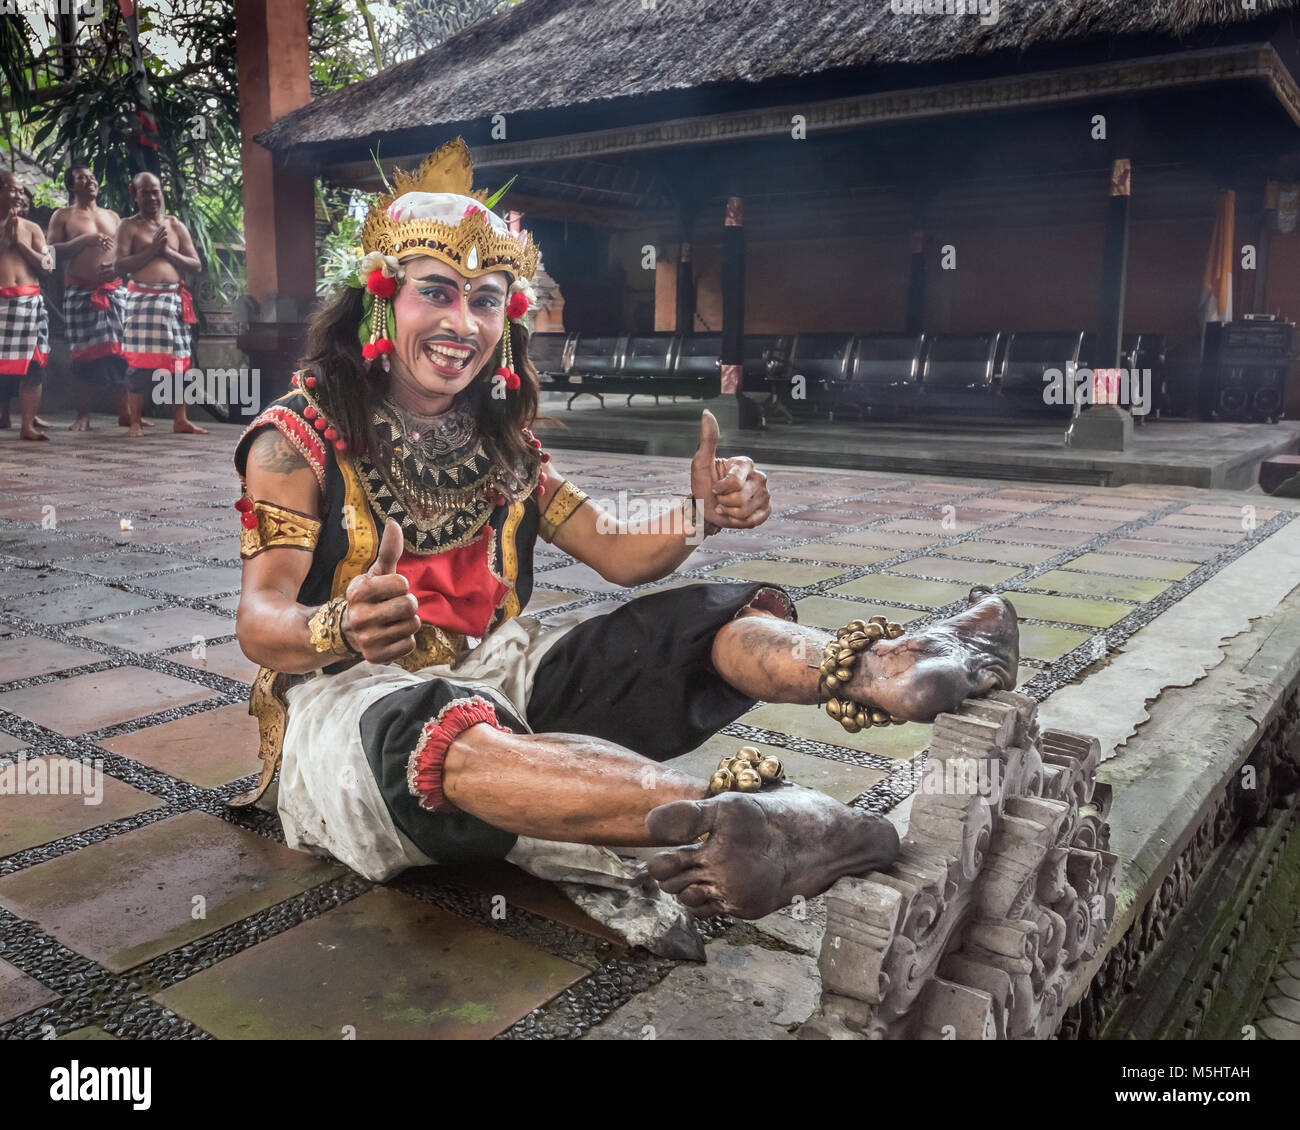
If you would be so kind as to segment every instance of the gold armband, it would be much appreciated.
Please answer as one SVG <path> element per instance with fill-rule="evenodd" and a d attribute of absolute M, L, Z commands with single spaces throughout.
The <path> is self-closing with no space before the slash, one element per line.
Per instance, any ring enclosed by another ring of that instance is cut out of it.
<path fill-rule="evenodd" d="M 319 653 L 328 653 L 342 657 L 352 657 L 358 654 L 347 642 L 344 636 L 342 623 L 347 601 L 342 595 L 333 598 L 321 606 L 308 621 L 312 646 Z"/>
<path fill-rule="evenodd" d="M 539 524 L 539 536 L 548 543 L 552 542 L 559 529 L 572 514 L 590 496 L 566 480 L 560 486 L 550 500 L 541 516 Z"/>
<path fill-rule="evenodd" d="M 290 547 L 313 551 L 317 543 L 322 523 L 309 515 L 264 501 L 252 501 L 250 509 L 242 511 L 241 518 L 246 519 L 251 515 L 256 518 L 256 524 L 241 522 L 240 539 L 240 554 L 242 559 L 251 558 L 271 548 Z"/>

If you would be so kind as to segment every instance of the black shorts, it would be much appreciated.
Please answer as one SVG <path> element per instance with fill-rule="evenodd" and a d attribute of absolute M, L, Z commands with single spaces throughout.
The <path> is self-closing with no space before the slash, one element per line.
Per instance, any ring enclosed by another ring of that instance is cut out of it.
<path fill-rule="evenodd" d="M 461 811 L 428 811 L 409 787 L 408 765 L 425 726 L 459 700 L 490 699 L 499 726 L 513 732 L 582 734 L 611 741 L 658 762 L 687 753 L 751 708 L 756 701 L 727 684 L 711 665 L 714 635 L 748 605 L 763 608 L 795 621 L 794 606 L 782 589 L 768 584 L 742 583 L 699 583 L 639 597 L 612 611 L 571 627 L 545 654 L 538 665 L 523 725 L 502 698 L 441 678 L 390 693 L 371 705 L 361 717 L 361 735 L 367 758 L 395 825 L 427 856 L 447 864 L 505 857 L 517 837 Z"/>

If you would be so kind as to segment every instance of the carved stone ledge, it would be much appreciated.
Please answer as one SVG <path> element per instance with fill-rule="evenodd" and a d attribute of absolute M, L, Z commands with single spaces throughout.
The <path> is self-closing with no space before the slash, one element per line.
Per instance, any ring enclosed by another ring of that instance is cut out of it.
<path fill-rule="evenodd" d="M 1039 733 L 1034 700 L 1011 692 L 996 692 L 935 720 L 928 760 L 897 861 L 889 871 L 839 880 L 827 894 L 827 927 L 819 959 L 824 994 L 818 1010 L 801 1031 L 801 1038 L 943 1039 L 1044 1038 L 1054 1034 L 1082 966 L 1100 951 L 1114 917 L 1118 861 L 1109 851 L 1105 817 L 1110 791 L 1094 785 L 1100 744 L 1087 736 L 1050 730 Z"/>

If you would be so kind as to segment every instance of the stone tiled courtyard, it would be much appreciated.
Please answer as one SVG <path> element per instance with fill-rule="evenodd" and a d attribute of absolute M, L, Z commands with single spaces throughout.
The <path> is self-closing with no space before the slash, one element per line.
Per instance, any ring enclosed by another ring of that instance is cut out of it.
<path fill-rule="evenodd" d="M 788 1037 L 816 1003 L 817 904 L 754 924 L 711 920 L 708 965 L 680 964 L 627 948 L 548 885 L 511 869 L 423 869 L 382 885 L 284 847 L 271 794 L 250 811 L 225 806 L 256 777 L 256 727 L 245 706 L 254 669 L 233 638 L 239 580 L 231 426 L 204 438 L 173 437 L 162 423 L 145 440 L 129 441 L 103 417 L 96 432 L 35 446 L 0 432 L 0 763 L 26 782 L 76 781 L 75 769 L 102 762 L 102 795 L 91 805 L 82 790 L 39 786 L 0 795 L 0 1037 L 567 1038 L 696 1035 Z M 1114 656 L 1172 608 L 1244 558 L 1283 554 L 1297 504 L 1249 495 L 1155 486 L 1096 488 L 768 467 L 775 514 L 762 530 L 714 536 L 687 562 L 688 574 L 638 591 L 711 578 L 772 581 L 791 590 L 802 621 L 827 628 L 880 612 L 907 625 L 949 613 L 977 581 L 1009 592 L 1022 619 L 1020 687 L 1078 718 L 1080 685 L 1103 687 Z M 819 710 L 762 703 L 679 763 L 701 772 L 741 741 L 779 750 L 791 778 L 849 803 L 904 818 L 930 728 L 912 724 L 849 735 Z M 559 552 L 539 543 L 537 589 L 526 612 L 557 628 L 611 609 L 627 595 Z M 684 461 L 556 450 L 555 463 L 598 500 L 626 492 L 679 493 L 687 481 Z"/>

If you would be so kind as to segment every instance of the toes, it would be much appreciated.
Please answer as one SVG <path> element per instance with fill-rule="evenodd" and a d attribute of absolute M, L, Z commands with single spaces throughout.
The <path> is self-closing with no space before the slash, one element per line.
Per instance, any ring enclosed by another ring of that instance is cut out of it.
<path fill-rule="evenodd" d="M 647 862 L 647 871 L 660 886 L 672 881 L 697 866 L 699 862 L 699 847 L 692 846 L 656 854 Z M 691 882 L 688 877 L 681 882 Z"/>
<path fill-rule="evenodd" d="M 712 830 L 717 804 L 706 804 L 701 801 L 675 801 L 653 808 L 645 819 L 646 826 L 654 841 L 660 844 L 685 844 L 697 839 L 703 834 Z"/>
<path fill-rule="evenodd" d="M 686 887 L 678 896 L 680 902 L 694 910 L 696 910 L 714 903 L 721 905 L 721 895 L 711 883 L 696 882 Z"/>

